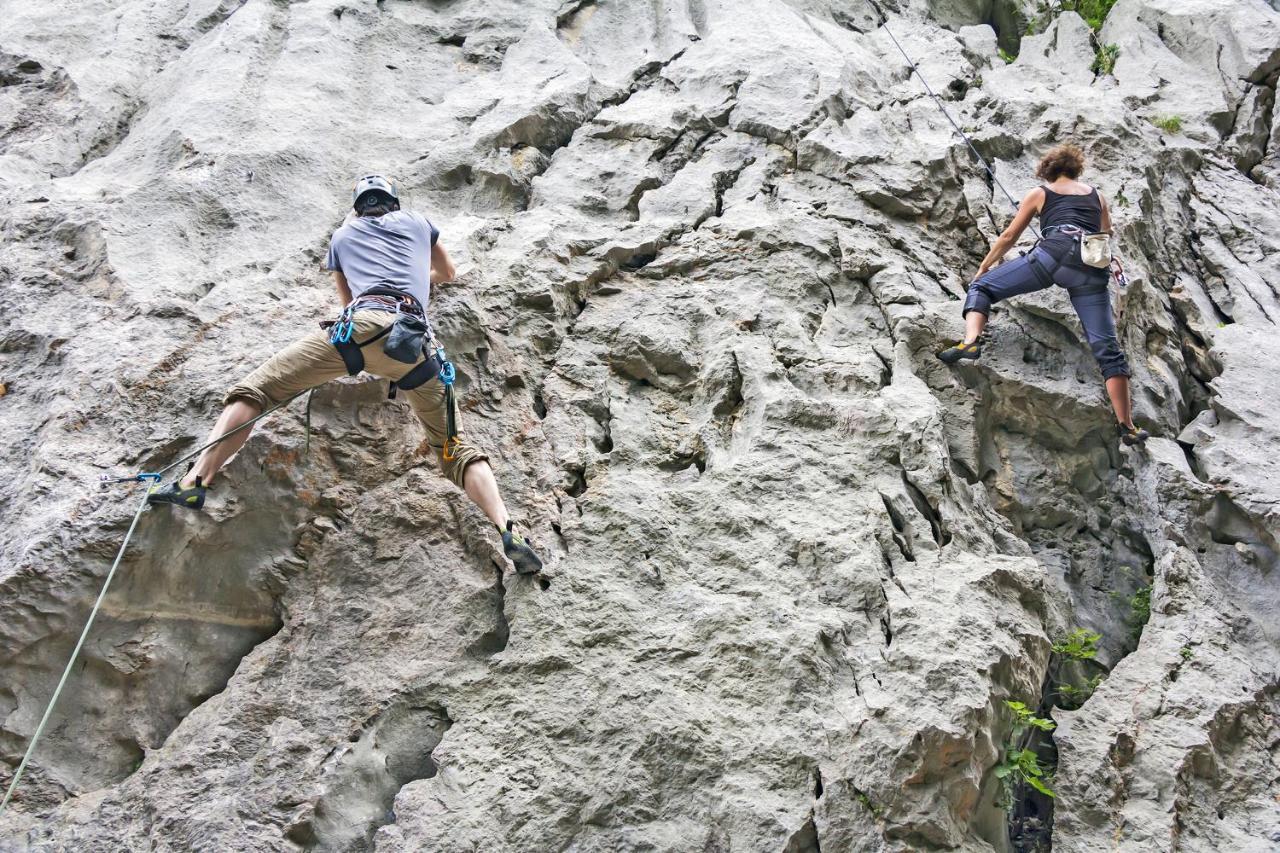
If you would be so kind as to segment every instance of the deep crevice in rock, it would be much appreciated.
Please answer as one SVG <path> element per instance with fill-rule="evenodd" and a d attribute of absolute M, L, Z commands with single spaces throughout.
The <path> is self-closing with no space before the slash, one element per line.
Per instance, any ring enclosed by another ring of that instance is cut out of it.
<path fill-rule="evenodd" d="M 492 627 L 484 633 L 468 647 L 468 652 L 477 657 L 486 658 L 502 652 L 507 646 L 509 639 L 509 624 L 505 610 L 505 581 L 503 569 L 495 563 L 494 567 L 496 580 L 489 594 L 492 605 L 494 622 Z"/>
<path fill-rule="evenodd" d="M 565 472 L 568 478 L 568 484 L 565 489 L 566 493 L 571 497 L 578 498 L 587 491 L 588 485 L 587 479 L 585 475 L 585 466 L 573 464 L 566 466 Z"/>
<path fill-rule="evenodd" d="M 910 479 L 905 470 L 902 470 L 902 479 L 908 495 L 916 508 L 929 524 L 933 539 L 941 547 L 951 542 L 951 535 L 946 529 L 940 514 L 933 506 L 920 488 Z"/>
<path fill-rule="evenodd" d="M 1025 783 L 1019 783 L 1017 787 L 1014 802 L 1008 816 L 1009 842 L 1013 853 L 1051 853 L 1055 799 L 1041 793 Z M 1057 765 L 1057 749 L 1051 734 L 1033 730 L 1024 748 L 1034 750 L 1051 773 Z"/>
<path fill-rule="evenodd" d="M 813 814 L 811 812 L 803 826 L 792 835 L 783 849 L 783 853 L 821 853 L 821 847 Z"/>
<path fill-rule="evenodd" d="M 377 828 L 395 822 L 394 803 L 398 792 L 412 781 L 434 778 L 438 771 L 432 753 L 454 722 L 442 705 L 416 693 L 394 699 L 389 706 L 355 733 L 355 740 L 326 772 L 324 792 L 316 802 L 313 815 L 295 822 L 285 830 L 286 837 L 310 850 L 364 853 L 373 849 L 373 838 Z"/>
<path fill-rule="evenodd" d="M 916 562 L 913 546 L 909 540 L 905 519 L 887 495 L 879 493 L 892 525 L 891 538 L 899 550 L 903 558 L 910 562 Z M 891 566 L 891 562 L 885 554 L 886 562 Z"/>

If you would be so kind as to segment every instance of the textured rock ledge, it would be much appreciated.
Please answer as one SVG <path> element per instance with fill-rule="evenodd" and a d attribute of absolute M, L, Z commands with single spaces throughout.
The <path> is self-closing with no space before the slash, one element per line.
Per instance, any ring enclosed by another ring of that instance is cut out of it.
<path fill-rule="evenodd" d="M 435 299 L 436 321 L 463 373 L 468 429 L 495 454 L 502 486 L 551 559 L 541 580 L 510 575 L 479 515 L 430 469 L 416 424 L 373 383 L 340 381 L 316 393 L 310 454 L 299 409 L 273 419 L 232 466 L 209 516 L 150 515 L 0 836 L 4 849 L 505 850 L 1012 850 L 992 771 L 1010 728 L 1006 698 L 1044 708 L 1058 723 L 1052 842 L 1057 850 L 1271 850 L 1280 840 L 1277 773 L 1277 319 L 1280 315 L 1280 128 L 1274 108 L 1280 13 L 1263 0 L 1119 0 L 1097 38 L 1120 49 L 1112 75 L 1093 73 L 1094 37 L 1074 13 L 1021 40 L 1012 2 L 883 2 L 891 27 L 1011 189 L 1029 185 L 1037 152 L 1060 137 L 1080 140 L 1115 208 L 1132 285 L 1116 295 L 1142 422 L 1156 435 L 1146 455 L 1117 450 L 1096 371 L 1064 294 L 1047 291 L 1001 310 L 982 364 L 950 371 L 932 356 L 956 331 L 965 278 L 1009 211 L 919 87 L 869 7 L 818 0 L 672 3 L 137 2 L 0 5 L 0 274 L 0 497 L 0 784 L 8 782 L 128 520 L 128 500 L 94 488 L 99 473 L 161 464 L 198 440 L 227 382 L 333 309 L 318 263 L 353 173 L 376 167 L 402 178 L 414 204 L 436 218 L 467 272 Z M 1054 641 L 1077 625 L 1099 631 L 1103 682 L 1077 710 L 1054 709 Z M 1132 614 L 1149 593 L 1145 628 Z M 1152 124 L 1177 115 L 1178 134 Z"/>

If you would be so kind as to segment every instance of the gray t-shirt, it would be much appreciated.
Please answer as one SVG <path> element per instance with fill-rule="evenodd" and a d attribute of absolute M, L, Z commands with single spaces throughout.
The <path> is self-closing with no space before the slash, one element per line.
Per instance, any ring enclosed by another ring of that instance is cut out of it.
<path fill-rule="evenodd" d="M 415 297 L 425 309 L 430 293 L 430 266 L 431 250 L 440 233 L 422 214 L 408 211 L 394 211 L 379 217 L 355 217 L 339 228 L 332 237 L 324 267 L 344 273 L 354 298 L 376 286 L 394 288 Z"/>

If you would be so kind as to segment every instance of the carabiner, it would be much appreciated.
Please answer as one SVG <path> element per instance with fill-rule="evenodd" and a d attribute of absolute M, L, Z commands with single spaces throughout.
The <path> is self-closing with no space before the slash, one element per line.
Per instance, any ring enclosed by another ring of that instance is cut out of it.
<path fill-rule="evenodd" d="M 440 363 L 439 379 L 446 386 L 452 385 L 456 378 L 456 371 L 452 362 L 447 360 L 444 348 L 437 345 L 436 354 L 437 359 Z"/>

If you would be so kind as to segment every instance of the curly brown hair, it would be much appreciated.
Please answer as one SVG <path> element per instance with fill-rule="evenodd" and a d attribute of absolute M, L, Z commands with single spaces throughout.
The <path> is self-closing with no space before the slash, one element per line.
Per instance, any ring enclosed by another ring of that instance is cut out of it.
<path fill-rule="evenodd" d="M 1061 176 L 1065 176 L 1073 180 L 1078 178 L 1084 169 L 1085 163 L 1083 152 L 1079 147 L 1073 144 L 1068 143 L 1056 146 L 1046 153 L 1039 162 L 1036 171 L 1036 176 L 1047 182 L 1052 182 Z"/>

